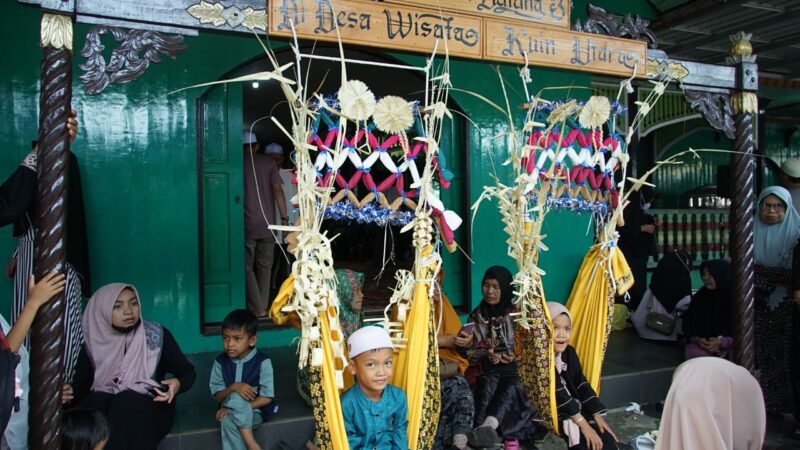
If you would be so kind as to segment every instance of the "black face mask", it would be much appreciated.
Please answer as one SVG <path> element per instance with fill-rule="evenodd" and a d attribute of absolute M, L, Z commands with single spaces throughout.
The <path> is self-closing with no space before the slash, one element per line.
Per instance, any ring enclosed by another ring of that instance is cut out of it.
<path fill-rule="evenodd" d="M 137 322 L 132 325 L 128 327 L 119 327 L 112 325 L 112 328 L 118 332 L 122 334 L 126 334 L 132 331 L 136 328 L 138 327 L 141 322 L 141 317 Z"/>

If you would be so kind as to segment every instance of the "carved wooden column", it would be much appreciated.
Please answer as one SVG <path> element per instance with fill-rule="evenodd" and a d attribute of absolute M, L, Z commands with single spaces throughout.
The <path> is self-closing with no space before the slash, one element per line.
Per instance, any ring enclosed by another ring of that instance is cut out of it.
<path fill-rule="evenodd" d="M 50 271 L 65 272 L 65 213 L 67 178 L 68 133 L 65 125 L 70 111 L 72 75 L 72 20 L 69 16 L 44 12 L 41 24 L 41 37 L 42 53 L 39 131 L 38 176 L 35 222 L 37 231 L 34 273 L 37 280 Z M 31 337 L 29 412 L 29 448 L 33 450 L 59 450 L 61 437 L 61 387 L 63 382 L 64 326 L 65 295 L 61 294 L 40 308 L 32 328 Z"/>
<path fill-rule="evenodd" d="M 731 95 L 731 102 L 735 123 L 734 153 L 731 157 L 732 186 L 731 191 L 731 235 L 730 239 L 733 274 L 732 282 L 734 357 L 736 362 L 753 373 L 755 367 L 754 330 L 754 257 L 753 233 L 755 205 L 754 182 L 754 119 L 758 111 L 756 91 L 758 87 L 757 67 L 750 42 L 750 35 L 739 33 L 731 38 L 733 43 L 728 63 L 737 64 L 737 91 Z"/>

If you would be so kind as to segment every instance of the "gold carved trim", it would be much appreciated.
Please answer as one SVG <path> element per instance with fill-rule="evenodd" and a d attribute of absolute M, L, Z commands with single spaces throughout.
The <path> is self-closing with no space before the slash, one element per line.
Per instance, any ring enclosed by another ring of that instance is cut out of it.
<path fill-rule="evenodd" d="M 72 21 L 70 17 L 65 15 L 44 13 L 42 18 L 41 25 L 41 44 L 42 48 L 51 47 L 55 49 L 65 49 L 72 52 L 73 48 L 73 32 Z"/>
<path fill-rule="evenodd" d="M 681 80 L 689 75 L 689 70 L 682 64 L 677 62 L 657 59 L 647 59 L 647 78 L 660 79 L 667 77 L 674 80 Z"/>
<path fill-rule="evenodd" d="M 200 2 L 187 8 L 186 11 L 193 17 L 198 19 L 199 23 L 204 24 L 209 23 L 217 27 L 219 27 L 227 24 L 230 28 L 235 28 L 240 26 L 250 30 L 258 29 L 263 31 L 267 31 L 267 14 L 266 9 L 256 9 L 249 7 L 242 9 L 234 5 L 226 7 L 221 3 L 213 3 L 205 1 Z"/>
<path fill-rule="evenodd" d="M 751 92 L 739 92 L 731 95 L 731 104 L 734 114 L 756 114 L 758 111 L 758 102 L 756 94 Z"/>

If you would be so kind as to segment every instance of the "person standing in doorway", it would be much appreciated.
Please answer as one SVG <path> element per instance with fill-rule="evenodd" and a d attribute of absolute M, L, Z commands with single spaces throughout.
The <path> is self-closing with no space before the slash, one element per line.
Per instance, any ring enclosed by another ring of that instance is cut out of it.
<path fill-rule="evenodd" d="M 274 160 L 258 152 L 259 146 L 255 134 L 249 131 L 244 131 L 243 139 L 244 153 L 244 190 L 246 289 L 247 308 L 259 319 L 266 319 L 269 304 L 272 268 L 276 238 L 274 232 L 268 228 L 275 220 L 275 204 L 280 212 L 280 224 L 288 225 L 288 216 L 278 167 Z"/>
<path fill-rule="evenodd" d="M 295 170 L 292 162 L 290 159 L 288 166 L 285 163 L 285 159 L 284 149 L 279 143 L 269 143 L 264 150 L 264 154 L 274 160 L 278 167 L 284 196 L 284 201 L 287 208 L 288 224 L 295 224 L 298 214 L 291 200 L 297 196 L 297 186 L 293 182 L 295 175 Z M 288 252 L 288 244 L 286 241 L 286 233 L 282 232 L 277 232 L 278 241 L 277 246 L 283 247 L 275 255 L 275 261 L 273 269 L 272 287 L 277 290 L 288 277 L 291 272 L 291 265 L 294 261 L 293 255 Z M 282 218 L 278 207 L 276 207 L 276 221 L 280 221 Z M 278 201 L 278 197 L 276 197 L 276 205 Z"/>

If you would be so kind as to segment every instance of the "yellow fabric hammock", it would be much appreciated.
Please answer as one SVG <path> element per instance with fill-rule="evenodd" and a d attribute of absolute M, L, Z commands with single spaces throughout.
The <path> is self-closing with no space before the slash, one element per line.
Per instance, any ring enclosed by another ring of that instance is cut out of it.
<path fill-rule="evenodd" d="M 571 344 L 578 354 L 585 376 L 594 390 L 599 393 L 599 388 L 602 365 L 609 335 L 615 295 L 623 295 L 633 284 L 633 277 L 627 262 L 618 247 L 599 244 L 592 247 L 585 257 L 566 305 L 573 316 Z"/>
<path fill-rule="evenodd" d="M 315 423 L 316 441 L 320 450 L 348 450 L 349 446 L 343 420 L 339 390 L 336 385 L 335 372 L 340 368 L 335 367 L 336 360 L 331 345 L 331 332 L 329 321 L 331 317 L 327 307 L 319 316 L 323 360 L 321 367 L 310 367 L 310 378 L 312 405 Z M 281 311 L 293 294 L 294 288 L 294 278 L 290 275 L 281 286 L 280 290 L 271 307 L 271 315 L 274 322 L 280 325 L 291 325 L 299 328 L 300 320 L 296 313 L 285 313 Z M 333 316 L 334 321 L 339 319 Z"/>
<path fill-rule="evenodd" d="M 432 448 L 437 428 L 441 404 L 440 391 L 439 364 L 437 330 L 434 313 L 428 293 L 429 283 L 421 280 L 432 280 L 434 267 L 429 265 L 421 268 L 417 273 L 412 300 L 403 329 L 404 346 L 399 351 L 393 377 L 393 384 L 406 392 L 408 407 L 408 441 L 410 449 L 426 450 Z M 422 254 L 429 254 L 432 249 L 428 248 Z"/>

